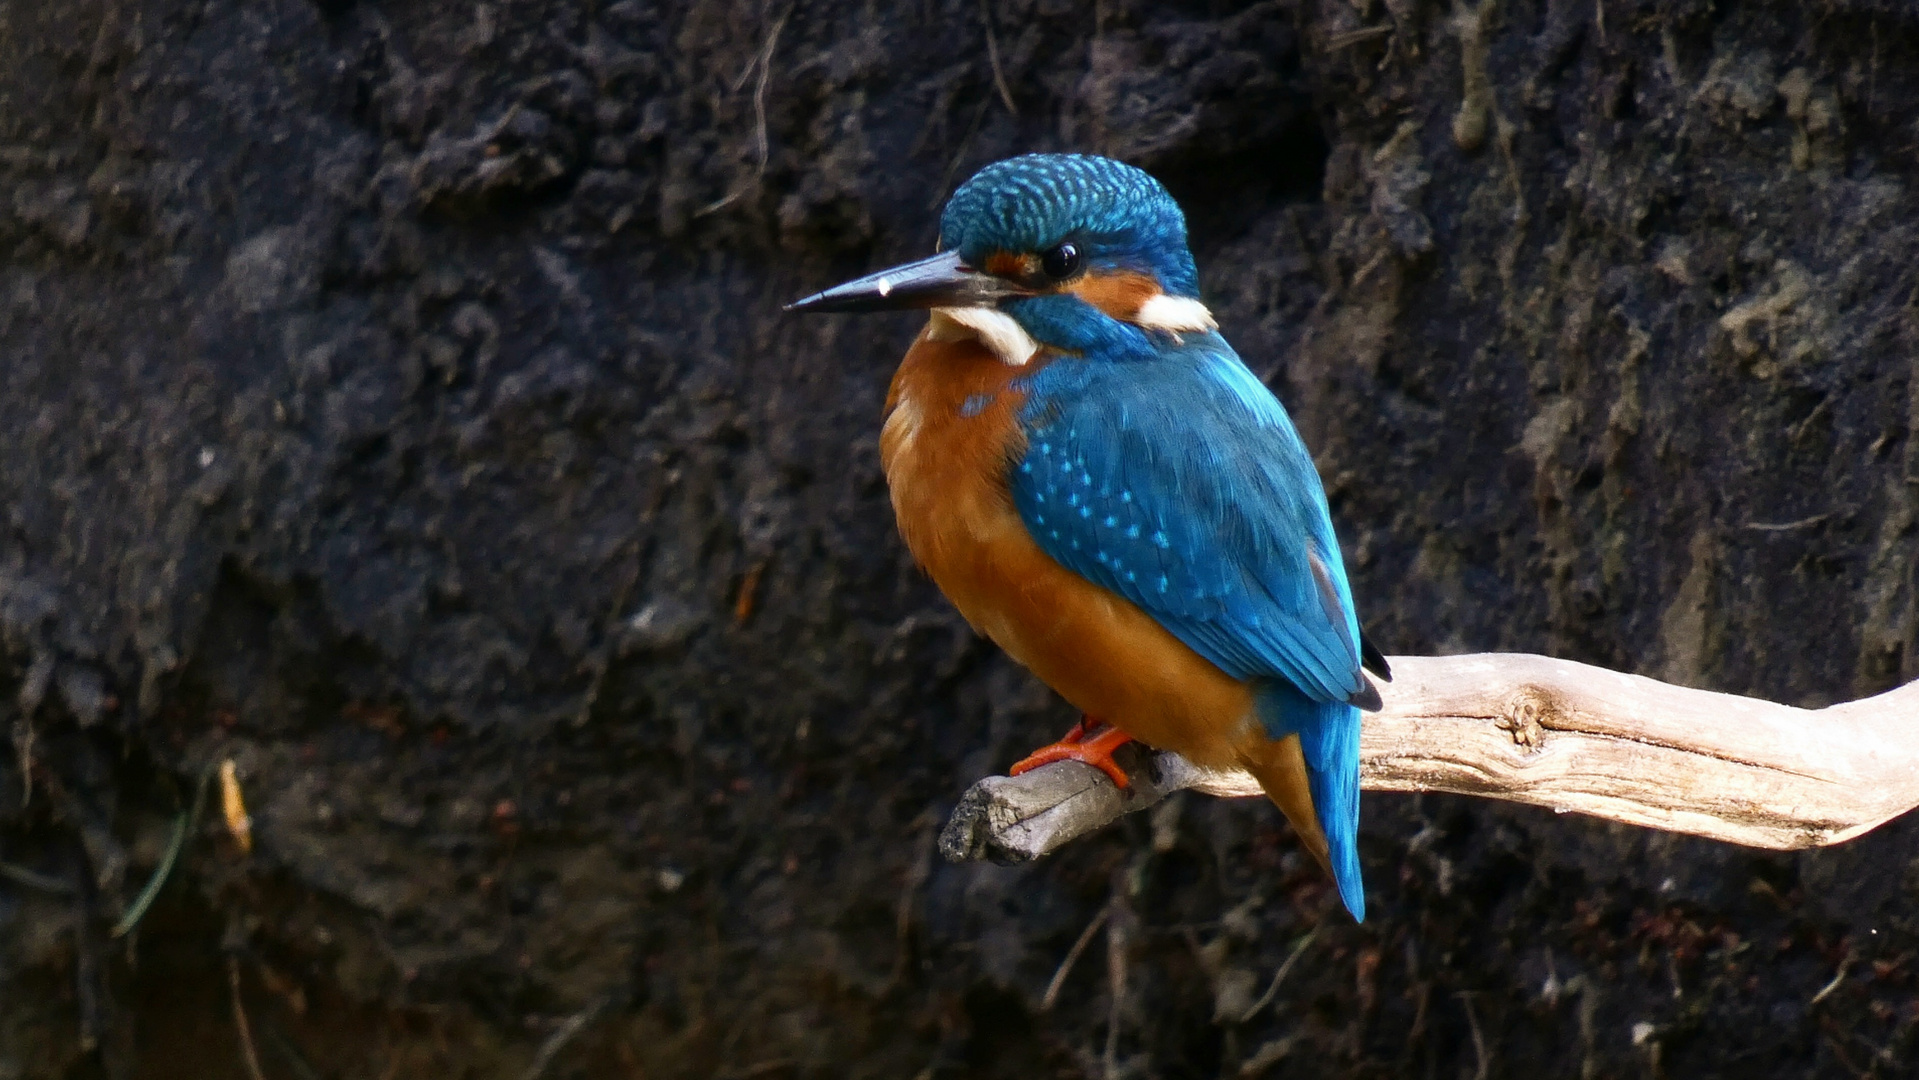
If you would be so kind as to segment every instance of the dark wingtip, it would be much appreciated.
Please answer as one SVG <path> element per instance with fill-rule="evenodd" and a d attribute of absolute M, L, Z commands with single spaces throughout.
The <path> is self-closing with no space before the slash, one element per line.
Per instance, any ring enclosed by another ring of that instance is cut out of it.
<path fill-rule="evenodd" d="M 1361 655 L 1363 668 L 1377 675 L 1386 682 L 1392 682 L 1392 673 L 1389 664 L 1384 656 L 1362 631 L 1361 636 Z"/>
<path fill-rule="evenodd" d="M 1362 688 L 1351 695 L 1346 699 L 1347 703 L 1366 711 L 1377 712 L 1383 708 L 1383 701 L 1377 687 L 1371 681 L 1362 677 Z"/>

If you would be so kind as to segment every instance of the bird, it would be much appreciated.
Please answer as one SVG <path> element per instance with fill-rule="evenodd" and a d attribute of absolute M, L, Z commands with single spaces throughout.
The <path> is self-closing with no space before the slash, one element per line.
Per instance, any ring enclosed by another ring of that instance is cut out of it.
<path fill-rule="evenodd" d="M 1058 760 L 1082 760 L 1129 784 L 1112 751 L 1130 741 L 1181 754 L 1200 767 L 1249 771 L 1331 878 L 1352 917 L 1364 921 L 1365 896 L 1358 850 L 1360 712 L 1382 707 L 1369 671 L 1390 682 L 1388 664 L 1362 633 L 1323 484 L 1286 408 L 1227 343 L 1202 298 L 1182 208 L 1148 172 L 1108 157 L 1031 153 L 989 164 L 953 191 L 941 214 L 935 255 L 828 288 L 786 306 L 810 314 L 926 309 L 929 316 L 891 379 L 880 436 L 881 460 L 899 530 L 913 557 L 969 623 L 1083 713 L 1066 737 L 1017 763 L 1014 773 Z"/>

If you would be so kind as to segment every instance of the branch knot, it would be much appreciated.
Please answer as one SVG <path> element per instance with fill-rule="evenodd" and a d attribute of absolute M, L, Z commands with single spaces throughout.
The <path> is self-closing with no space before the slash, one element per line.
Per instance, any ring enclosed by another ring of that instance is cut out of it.
<path fill-rule="evenodd" d="M 1528 750 L 1537 751 L 1544 746 L 1547 722 L 1563 717 L 1566 708 L 1554 692 L 1538 684 L 1524 684 L 1518 688 L 1508 700 L 1501 715 L 1495 718 L 1495 726 L 1510 734 L 1515 744 Z"/>

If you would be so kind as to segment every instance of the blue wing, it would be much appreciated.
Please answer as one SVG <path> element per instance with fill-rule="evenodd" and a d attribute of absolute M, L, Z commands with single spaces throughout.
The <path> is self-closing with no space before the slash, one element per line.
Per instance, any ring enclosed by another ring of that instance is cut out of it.
<path fill-rule="evenodd" d="M 1064 566 L 1134 602 L 1194 650 L 1237 679 L 1282 678 L 1315 702 L 1365 701 L 1373 691 L 1361 674 L 1359 633 L 1341 557 L 1316 469 L 1282 406 L 1217 335 L 1207 335 L 1182 348 L 1163 350 L 1152 360 L 1110 362 L 1058 360 L 1033 378 L 1024 421 L 1029 448 L 1010 476 L 1017 510 L 1042 549 Z"/>
<path fill-rule="evenodd" d="M 1011 471 L 1009 484 L 1017 511 L 1042 549 L 1067 568 L 1135 603 L 1178 638 L 1231 676 L 1256 681 L 1259 717 L 1272 737 L 1299 734 L 1313 799 L 1342 897 L 1355 916 L 1363 919 L 1364 897 L 1357 854 L 1359 705 L 1378 708 L 1377 692 L 1361 674 L 1361 640 L 1344 567 L 1316 468 L 1281 404 L 1221 339 L 1210 334 L 1145 358 L 1112 361 L 1056 360 L 1031 379 L 1023 422 L 1029 447 Z"/>

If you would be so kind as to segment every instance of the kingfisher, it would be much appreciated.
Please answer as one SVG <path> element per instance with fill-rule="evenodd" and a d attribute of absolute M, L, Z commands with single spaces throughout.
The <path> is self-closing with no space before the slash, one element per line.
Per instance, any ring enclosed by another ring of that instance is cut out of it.
<path fill-rule="evenodd" d="M 1014 773 L 1059 760 L 1082 760 L 1129 786 L 1112 752 L 1129 741 L 1178 752 L 1200 767 L 1249 771 L 1331 876 L 1354 919 L 1364 920 L 1365 899 L 1357 850 L 1360 712 L 1382 704 L 1367 669 L 1390 681 L 1385 660 L 1362 634 L 1317 467 L 1281 403 L 1224 340 L 1200 295 L 1181 207 L 1146 171 L 1098 156 L 1033 154 L 991 163 L 958 188 L 943 209 L 936 255 L 833 287 L 787 306 L 794 312 L 930 311 L 891 382 L 879 445 L 899 530 L 913 555 L 967 621 L 1083 713 L 1067 736 L 1014 765 Z"/>

